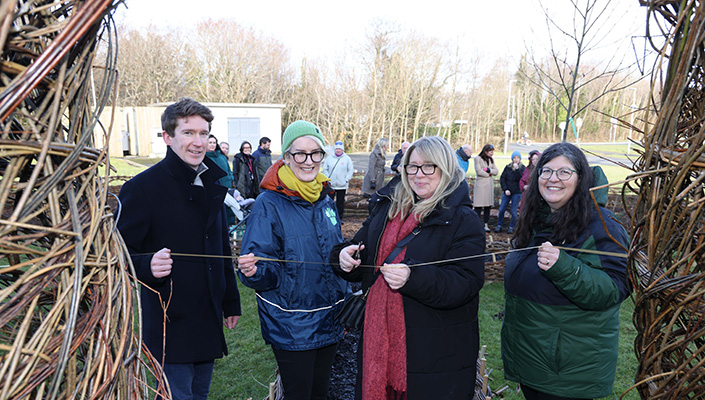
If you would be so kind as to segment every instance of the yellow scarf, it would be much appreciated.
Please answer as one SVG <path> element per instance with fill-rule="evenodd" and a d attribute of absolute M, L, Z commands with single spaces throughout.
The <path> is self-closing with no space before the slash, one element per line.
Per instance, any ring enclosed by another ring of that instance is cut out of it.
<path fill-rule="evenodd" d="M 319 172 L 315 179 L 310 182 L 302 182 L 296 177 L 288 165 L 283 165 L 278 171 L 278 176 L 282 183 L 289 189 L 293 191 L 297 191 L 302 199 L 312 203 L 319 199 L 323 187 L 322 183 L 331 180 Z"/>

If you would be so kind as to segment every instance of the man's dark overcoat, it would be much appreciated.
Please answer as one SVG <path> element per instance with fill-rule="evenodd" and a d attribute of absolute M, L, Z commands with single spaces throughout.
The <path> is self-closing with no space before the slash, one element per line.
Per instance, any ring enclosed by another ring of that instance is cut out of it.
<path fill-rule="evenodd" d="M 120 191 L 121 209 L 118 226 L 132 257 L 138 279 L 142 282 L 141 294 L 144 342 L 158 361 L 162 361 L 163 327 L 166 323 L 166 363 L 191 363 L 212 360 L 228 353 L 223 331 L 223 316 L 240 315 L 240 302 L 232 260 L 228 258 L 212 258 L 180 256 L 174 253 L 201 255 L 231 255 L 223 202 L 227 189 L 215 182 L 225 174 L 213 161 L 206 157 L 203 163 L 209 168 L 199 175 L 204 186 L 193 185 L 197 174 L 168 147 L 165 159 L 125 183 Z M 153 254 L 163 248 L 170 248 L 174 265 L 169 276 L 158 279 L 151 274 L 150 262 Z M 166 320 L 162 306 L 167 303 Z"/>

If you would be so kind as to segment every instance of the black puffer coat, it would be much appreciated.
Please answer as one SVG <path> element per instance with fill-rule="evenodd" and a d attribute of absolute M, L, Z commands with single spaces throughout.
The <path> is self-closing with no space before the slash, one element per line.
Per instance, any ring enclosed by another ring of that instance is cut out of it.
<path fill-rule="evenodd" d="M 468 399 L 473 398 L 477 355 L 479 345 L 478 312 L 478 294 L 484 282 L 484 264 L 481 257 L 410 268 L 410 278 L 400 290 L 403 298 L 407 340 L 407 376 L 408 399 Z M 403 263 L 410 265 L 433 261 L 447 260 L 482 254 L 485 250 L 485 235 L 479 218 L 472 208 L 467 185 L 461 184 L 446 200 L 445 208 L 437 208 L 420 225 L 420 232 L 407 246 Z M 352 241 L 337 246 L 330 256 L 337 274 L 350 281 L 362 281 L 363 292 L 368 289 L 381 274 L 370 268 L 358 268 L 347 274 L 337 266 L 339 253 L 344 246 L 362 241 L 366 247 L 362 253 L 363 265 L 374 265 L 380 239 L 388 220 L 387 213 L 391 204 L 389 194 L 392 187 L 401 180 L 397 176 L 387 186 L 379 190 L 371 199 L 374 204 L 370 215 Z M 360 396 L 360 376 L 358 376 L 356 398 Z M 363 332 L 358 357 L 362 353 Z"/>

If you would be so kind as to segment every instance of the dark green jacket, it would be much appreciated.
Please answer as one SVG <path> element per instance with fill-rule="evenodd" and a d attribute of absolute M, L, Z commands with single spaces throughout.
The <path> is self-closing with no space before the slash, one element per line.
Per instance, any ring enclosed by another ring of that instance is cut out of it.
<path fill-rule="evenodd" d="M 547 272 L 538 268 L 537 249 L 533 248 L 550 239 L 551 232 L 547 230 L 535 234 L 527 250 L 513 252 L 506 258 L 505 277 L 506 304 L 502 333 L 502 354 L 506 378 L 546 393 L 564 397 L 597 398 L 609 395 L 612 391 L 618 354 L 619 316 L 620 304 L 631 292 L 626 270 L 627 260 L 616 256 L 562 250 L 558 260 Z M 629 241 L 626 231 L 614 218 L 610 211 L 601 207 L 595 210 L 592 220 L 584 234 L 576 243 L 557 244 L 563 247 L 578 248 L 625 254 Z M 612 240 L 603 227 L 600 212 L 609 232 L 621 245 Z"/>

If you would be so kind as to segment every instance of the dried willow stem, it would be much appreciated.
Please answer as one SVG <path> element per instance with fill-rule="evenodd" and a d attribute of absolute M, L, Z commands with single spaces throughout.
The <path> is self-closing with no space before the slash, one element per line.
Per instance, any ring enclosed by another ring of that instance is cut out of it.
<path fill-rule="evenodd" d="M 164 388 L 155 390 L 148 384 L 162 381 L 161 368 L 143 347 L 139 335 L 139 307 L 133 270 L 122 238 L 116 233 L 114 220 L 107 204 L 109 163 L 106 149 L 91 148 L 98 117 L 107 103 L 116 81 L 116 42 L 112 14 L 120 0 L 76 0 L 36 1 L 2 1 L 0 8 L 0 176 L 0 363 L 0 399 L 42 398 L 59 399 L 79 398 L 144 399 L 168 395 Z M 90 73 L 97 67 L 102 73 L 95 104 L 91 104 Z M 97 172 L 100 165 L 107 166 L 103 177 Z"/>
<path fill-rule="evenodd" d="M 643 399 L 699 399 L 705 396 L 705 260 L 705 188 L 705 80 L 705 3 L 694 0 L 641 2 L 648 7 L 648 20 L 658 22 L 659 32 L 649 32 L 648 38 L 659 55 L 651 86 L 653 117 L 646 121 L 642 153 L 635 163 L 636 179 L 624 186 L 623 193 L 635 195 L 637 202 L 631 215 L 632 239 L 630 257 L 630 274 L 635 287 L 635 304 L 634 323 L 637 329 L 635 349 L 639 363 L 635 387 Z M 656 47 L 655 43 L 659 37 L 667 38 L 664 47 Z"/>

